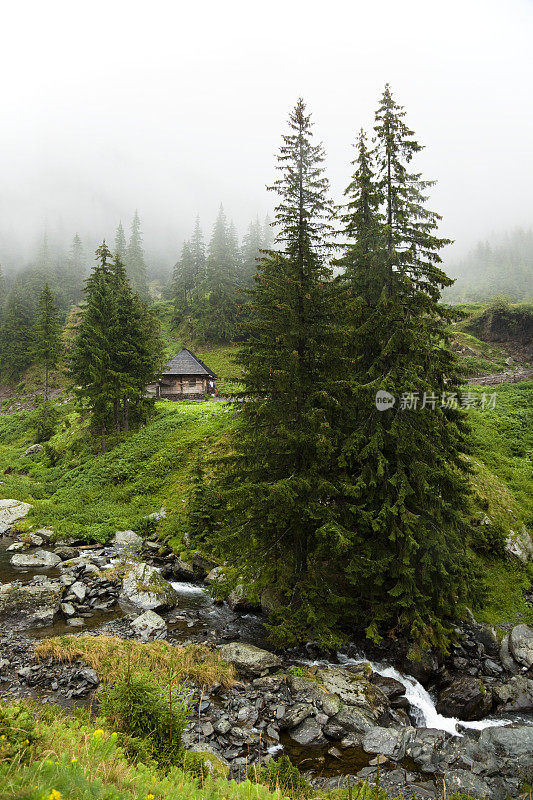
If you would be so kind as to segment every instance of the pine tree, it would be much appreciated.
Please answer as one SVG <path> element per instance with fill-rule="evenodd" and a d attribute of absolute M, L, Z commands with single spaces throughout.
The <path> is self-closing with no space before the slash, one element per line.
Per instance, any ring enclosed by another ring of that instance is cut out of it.
<path fill-rule="evenodd" d="M 131 226 L 131 233 L 125 260 L 128 277 L 131 282 L 133 288 L 144 298 L 148 298 L 147 272 L 142 244 L 142 236 L 139 216 L 136 209 Z"/>
<path fill-rule="evenodd" d="M 278 160 L 281 176 L 273 188 L 280 198 L 276 211 L 279 250 L 261 258 L 251 301 L 253 316 L 246 327 L 249 338 L 239 357 L 243 368 L 245 397 L 235 440 L 236 458 L 229 480 L 227 516 L 232 526 L 226 526 L 219 541 L 223 552 L 231 554 L 243 576 L 254 579 L 258 588 L 269 585 L 280 601 L 271 619 L 273 638 L 279 642 L 294 642 L 312 634 L 326 641 L 337 621 L 334 615 L 337 594 L 335 568 L 326 563 L 334 551 L 336 534 L 335 479 L 331 458 L 334 448 L 332 420 L 336 412 L 335 387 L 338 350 L 336 343 L 334 309 L 331 293 L 331 271 L 325 259 L 333 209 L 327 197 L 328 183 L 324 175 L 322 146 L 313 143 L 310 118 L 301 99 L 289 117 L 290 132 L 285 135 Z"/>
<path fill-rule="evenodd" d="M 264 233 L 258 217 L 250 223 L 247 232 L 243 238 L 242 253 L 242 261 L 241 278 L 240 283 L 244 286 L 252 286 L 253 277 L 257 270 L 257 259 L 259 258 L 261 249 L 263 249 Z"/>
<path fill-rule="evenodd" d="M 7 295 L 7 288 L 4 273 L 0 264 L 0 313 L 1 311 Z"/>
<path fill-rule="evenodd" d="M 206 259 L 204 239 L 200 224 L 199 216 L 197 216 L 193 233 L 190 240 L 190 248 L 192 267 L 193 283 L 195 289 L 205 280 L 206 274 Z"/>
<path fill-rule="evenodd" d="M 184 312 L 189 308 L 192 297 L 192 292 L 195 287 L 194 274 L 194 265 L 192 255 L 190 242 L 187 241 L 182 244 L 182 250 L 180 260 L 175 264 L 173 272 L 173 282 L 172 287 L 175 310 L 180 313 Z"/>
<path fill-rule="evenodd" d="M 350 490 L 356 535 L 347 572 L 353 587 L 353 604 L 372 637 L 389 628 L 406 632 L 420 645 L 446 645 L 446 621 L 454 618 L 466 598 L 476 592 L 466 550 L 469 532 L 467 517 L 468 483 L 463 453 L 467 447 L 467 429 L 462 411 L 445 401 L 457 391 L 461 376 L 444 326 L 450 317 L 438 302 L 441 289 L 451 282 L 439 267 L 441 249 L 449 242 L 435 234 L 439 217 L 425 208 L 427 182 L 406 167 L 421 147 L 404 121 L 405 111 L 394 102 L 387 85 L 376 118 L 374 151 L 369 154 L 364 137 L 359 138 L 358 168 L 347 191 L 350 199 L 344 219 L 345 231 L 352 240 L 343 256 L 347 283 L 356 290 L 346 306 L 352 349 L 352 391 L 338 420 L 345 430 L 341 459 L 351 477 Z M 397 398 L 393 407 L 378 411 L 374 401 L 380 389 Z"/>
<path fill-rule="evenodd" d="M 35 315 L 35 308 L 33 299 L 24 280 L 19 278 L 12 286 L 5 300 L 0 327 L 0 373 L 5 380 L 12 381 L 20 377 L 23 371 L 31 364 L 33 337 L 33 327 Z"/>
<path fill-rule="evenodd" d="M 125 234 L 123 226 L 120 220 L 116 233 L 115 240 L 115 254 L 125 265 L 127 258 L 127 246 Z"/>
<path fill-rule="evenodd" d="M 61 350 L 61 327 L 58 312 L 54 301 L 54 297 L 47 282 L 40 295 L 37 312 L 37 319 L 34 331 L 34 357 L 38 363 L 42 364 L 45 372 L 44 391 L 44 401 L 48 401 L 48 386 L 49 372 L 57 366 Z"/>

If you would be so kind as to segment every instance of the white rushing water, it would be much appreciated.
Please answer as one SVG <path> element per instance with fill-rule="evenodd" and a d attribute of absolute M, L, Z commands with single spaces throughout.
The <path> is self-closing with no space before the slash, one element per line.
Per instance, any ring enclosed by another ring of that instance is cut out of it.
<path fill-rule="evenodd" d="M 193 595 L 203 595 L 208 596 L 208 590 L 204 587 L 188 582 L 170 582 L 171 586 L 179 593 L 177 594 L 186 595 L 186 594 Z"/>
<path fill-rule="evenodd" d="M 457 736 L 463 735 L 457 730 L 458 726 L 479 730 L 489 727 L 502 726 L 510 723 L 510 720 L 499 719 L 501 720 L 487 719 L 476 721 L 464 721 L 451 717 L 447 717 L 437 712 L 434 702 L 427 690 L 413 677 L 401 673 L 393 667 L 375 664 L 364 659 L 354 659 L 338 653 L 339 662 L 344 665 L 363 663 L 370 663 L 373 671 L 384 677 L 392 678 L 400 682 L 405 688 L 405 695 L 411 706 L 417 710 L 420 716 L 420 727 L 433 728 L 445 731 Z"/>

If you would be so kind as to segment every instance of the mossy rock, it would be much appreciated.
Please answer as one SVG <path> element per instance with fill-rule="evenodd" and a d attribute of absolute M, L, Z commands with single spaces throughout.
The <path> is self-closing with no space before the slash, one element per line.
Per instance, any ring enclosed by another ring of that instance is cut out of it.
<path fill-rule="evenodd" d="M 227 778 L 229 774 L 229 763 L 219 755 L 211 751 L 205 749 L 203 750 L 190 750 L 184 751 L 181 764 L 184 771 L 192 775 L 202 781 L 209 777 L 216 779 L 219 778 Z"/>

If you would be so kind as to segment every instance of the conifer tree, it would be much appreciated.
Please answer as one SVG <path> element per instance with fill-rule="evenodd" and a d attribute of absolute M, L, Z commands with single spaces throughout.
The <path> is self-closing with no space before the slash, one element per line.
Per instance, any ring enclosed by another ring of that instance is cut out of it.
<path fill-rule="evenodd" d="M 127 259 L 127 247 L 126 238 L 123 226 L 120 220 L 116 233 L 115 238 L 115 255 L 120 259 L 123 264 L 125 264 Z"/>
<path fill-rule="evenodd" d="M 133 289 L 139 293 L 144 298 L 148 298 L 147 271 L 144 256 L 144 252 L 142 244 L 142 236 L 139 216 L 136 209 L 131 226 L 131 233 L 126 255 L 126 264 L 128 277 L 131 282 Z"/>
<path fill-rule="evenodd" d="M 174 267 L 173 274 L 173 290 L 174 304 L 176 311 L 183 313 L 190 306 L 192 292 L 195 287 L 194 274 L 194 266 L 190 242 L 185 241 L 182 246 L 182 250 L 180 259 Z"/>
<path fill-rule="evenodd" d="M 346 283 L 355 290 L 346 308 L 352 351 L 352 391 L 338 422 L 345 430 L 341 458 L 349 473 L 355 534 L 353 555 L 346 570 L 353 587 L 353 604 L 371 637 L 391 628 L 408 633 L 418 644 L 446 646 L 447 632 L 446 621 L 454 618 L 465 599 L 476 591 L 466 550 L 469 531 L 467 516 L 468 483 L 462 454 L 467 447 L 464 414 L 445 399 L 457 392 L 460 376 L 444 325 L 450 318 L 438 302 L 441 289 L 451 283 L 440 267 L 440 251 L 449 241 L 437 236 L 438 215 L 426 209 L 424 191 L 431 184 L 407 169 L 412 158 L 421 148 L 404 121 L 405 111 L 395 103 L 387 85 L 376 118 L 374 151 L 369 154 L 364 137 L 359 137 L 357 170 L 348 189 L 349 203 L 343 220 L 350 241 L 343 258 Z M 388 391 L 397 401 L 385 410 L 375 407 L 377 391 Z"/>
<path fill-rule="evenodd" d="M 267 213 L 263 224 L 262 249 L 268 250 L 272 248 L 274 239 L 272 226 L 270 217 Z"/>
<path fill-rule="evenodd" d="M 20 377 L 22 373 L 32 362 L 33 327 L 35 315 L 35 308 L 33 298 L 24 280 L 19 278 L 12 286 L 5 300 L 0 327 L 0 373 L 5 380 L 12 381 Z"/>
<path fill-rule="evenodd" d="M 242 364 L 245 396 L 235 443 L 236 459 L 229 480 L 227 513 L 232 525 L 226 526 L 220 539 L 222 550 L 231 554 L 242 574 L 255 580 L 258 588 L 269 585 L 278 602 L 271 619 L 273 637 L 279 642 L 294 642 L 310 635 L 327 640 L 335 623 L 336 584 L 335 569 L 326 563 L 335 549 L 336 507 L 332 499 L 337 491 L 331 455 L 334 451 L 335 384 L 338 351 L 336 343 L 334 309 L 331 294 L 331 272 L 325 258 L 333 210 L 327 195 L 329 185 L 324 174 L 322 145 L 313 143 L 311 120 L 301 99 L 289 117 L 289 133 L 285 135 L 278 160 L 281 173 L 273 188 L 280 197 L 276 212 L 278 250 L 262 257 L 251 299 L 252 315 L 247 325 L 248 340 L 239 357 Z"/>
<path fill-rule="evenodd" d="M 48 401 L 48 388 L 49 372 L 57 366 L 61 350 L 61 326 L 53 295 L 47 282 L 40 295 L 37 311 L 37 319 L 34 330 L 34 357 L 44 368 L 45 375 L 44 386 L 44 401 Z"/>
<path fill-rule="evenodd" d="M 196 288 L 205 280 L 206 274 L 206 259 L 204 239 L 200 224 L 199 216 L 197 216 L 193 233 L 190 240 L 190 247 L 192 270 L 194 288 Z"/>
<path fill-rule="evenodd" d="M 5 278 L 1 264 L 0 266 L 0 314 L 7 294 L 7 290 Z"/>
<path fill-rule="evenodd" d="M 246 234 L 243 236 L 242 257 L 242 266 L 240 283 L 244 286 L 251 286 L 253 277 L 257 269 L 257 260 L 263 247 L 264 233 L 258 217 L 250 223 Z"/>

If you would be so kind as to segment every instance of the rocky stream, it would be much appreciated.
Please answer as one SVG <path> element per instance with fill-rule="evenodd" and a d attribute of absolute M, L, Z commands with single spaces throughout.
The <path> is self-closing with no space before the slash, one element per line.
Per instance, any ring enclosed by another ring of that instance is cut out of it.
<path fill-rule="evenodd" d="M 14 526 L 30 509 L 26 504 L 4 500 L 0 504 L 0 699 L 33 696 L 43 703 L 58 703 L 66 707 L 96 702 L 101 677 L 84 662 L 61 663 L 35 657 L 34 647 L 39 638 L 68 633 L 110 634 L 143 640 L 162 637 L 170 643 L 200 642 L 221 649 L 222 656 L 236 667 L 240 680 L 231 690 L 216 686 L 197 692 L 185 741 L 186 747 L 213 753 L 236 778 L 244 778 L 248 767 L 285 751 L 315 787 L 334 788 L 365 779 L 407 797 L 434 798 L 458 792 L 498 800 L 518 796 L 533 779 L 533 629 L 517 624 L 500 644 L 493 629 L 472 620 L 457 630 L 457 643 L 446 660 L 430 654 L 421 661 L 410 661 L 400 643 L 388 641 L 378 648 L 353 644 L 338 653 L 322 652 L 314 642 L 298 650 L 275 653 L 268 648 L 261 612 L 238 590 L 223 603 L 214 603 L 208 585 L 220 578 L 220 569 L 199 555 L 186 564 L 158 542 L 144 541 L 131 531 L 118 532 L 110 546 L 54 542 L 52 529 L 42 529 L 19 536 Z"/>

